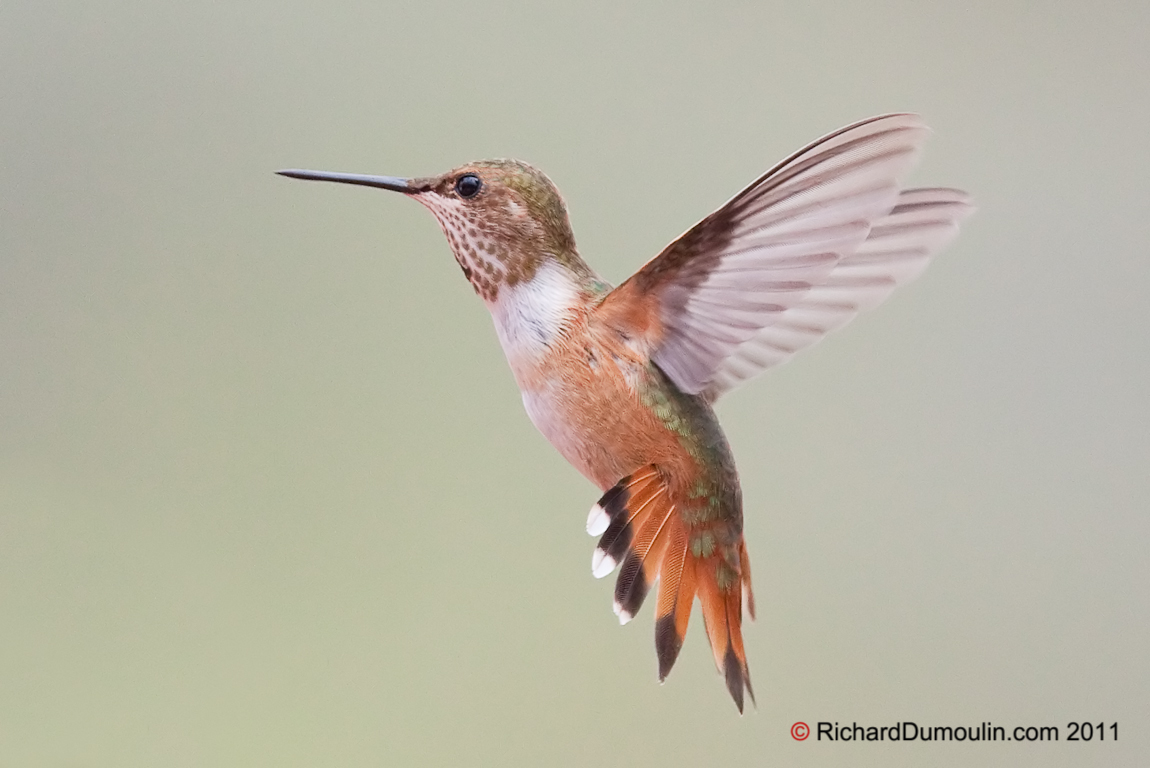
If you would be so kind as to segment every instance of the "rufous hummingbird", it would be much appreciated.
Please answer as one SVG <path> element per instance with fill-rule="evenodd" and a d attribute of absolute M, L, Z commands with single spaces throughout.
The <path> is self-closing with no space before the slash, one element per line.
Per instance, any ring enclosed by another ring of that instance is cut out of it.
<path fill-rule="evenodd" d="M 665 680 L 681 648 L 696 595 L 716 663 L 741 713 L 745 691 L 753 698 L 741 630 L 743 600 L 752 618 L 754 607 L 739 480 L 732 454 L 711 405 L 718 397 L 763 370 L 779 364 L 887 297 L 894 287 L 918 277 L 933 254 L 957 234 L 957 222 L 973 209 L 965 193 L 947 188 L 900 189 L 928 131 L 916 114 L 890 114 L 864 120 L 825 136 L 784 160 L 691 228 L 615 289 L 579 256 L 563 198 L 548 177 L 523 161 L 503 159 L 472 162 L 435 177 L 413 179 L 297 170 L 278 171 L 288 177 L 363 185 L 402 193 L 425 205 L 437 219 L 465 276 L 486 304 L 532 422 L 568 461 L 604 493 L 587 518 L 587 533 L 600 537 L 592 559 L 592 574 L 602 578 L 621 565 L 614 592 L 614 611 L 624 624 L 636 614 L 652 586 L 658 581 L 655 633 L 659 681 Z"/>

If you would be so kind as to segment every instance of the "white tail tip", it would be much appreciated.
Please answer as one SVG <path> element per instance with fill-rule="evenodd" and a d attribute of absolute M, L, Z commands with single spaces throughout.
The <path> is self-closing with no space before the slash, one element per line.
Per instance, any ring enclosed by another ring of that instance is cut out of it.
<path fill-rule="evenodd" d="M 593 554 L 592 563 L 592 573 L 595 578 L 602 578 L 610 574 L 616 568 L 616 561 L 603 550 L 596 548 Z"/>
<path fill-rule="evenodd" d="M 627 611 L 623 609 L 622 605 L 616 600 L 613 604 L 613 610 L 619 619 L 621 625 L 627 624 L 633 617 L 633 615 Z"/>
<path fill-rule="evenodd" d="M 591 508 L 588 516 L 586 526 L 587 533 L 592 536 L 598 536 L 605 532 L 609 524 L 610 520 L 604 509 L 598 503 Z"/>

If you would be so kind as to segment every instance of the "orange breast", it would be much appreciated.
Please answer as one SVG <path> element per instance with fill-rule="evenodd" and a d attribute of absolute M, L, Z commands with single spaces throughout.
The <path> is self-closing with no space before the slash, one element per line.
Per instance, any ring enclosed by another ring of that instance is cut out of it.
<path fill-rule="evenodd" d="M 677 434 L 673 433 L 642 399 L 643 389 L 661 385 L 653 379 L 645 351 L 601 326 L 590 327 L 585 312 L 574 316 L 557 343 L 533 365 L 516 371 L 527 412 L 535 425 L 569 462 L 604 491 L 642 466 L 655 463 L 666 470 L 668 475 L 685 479 L 698 473 L 694 460 L 684 449 Z"/>

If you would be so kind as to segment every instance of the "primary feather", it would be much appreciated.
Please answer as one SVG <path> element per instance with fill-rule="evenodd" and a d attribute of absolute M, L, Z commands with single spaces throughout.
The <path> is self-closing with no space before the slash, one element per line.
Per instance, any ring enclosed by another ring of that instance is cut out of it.
<path fill-rule="evenodd" d="M 958 218 L 970 208 L 961 194 L 951 190 L 913 190 L 900 195 L 901 178 L 914 163 L 927 130 L 917 115 L 895 114 L 867 119 L 824 137 L 783 161 L 685 233 L 604 300 L 604 317 L 616 316 L 614 305 L 653 302 L 658 322 L 635 330 L 650 344 L 651 358 L 682 391 L 712 398 L 824 336 L 866 306 L 872 305 L 948 239 Z"/>

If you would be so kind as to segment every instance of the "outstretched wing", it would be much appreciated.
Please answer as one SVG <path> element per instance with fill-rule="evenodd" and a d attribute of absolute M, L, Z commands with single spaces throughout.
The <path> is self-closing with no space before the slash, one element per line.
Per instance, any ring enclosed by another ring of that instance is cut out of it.
<path fill-rule="evenodd" d="M 643 348 L 683 392 L 715 396 L 782 358 L 762 352 L 777 344 L 789 349 L 788 355 L 850 318 L 839 310 L 820 333 L 797 332 L 807 340 L 797 345 L 797 336 L 758 336 L 790 315 L 796 327 L 837 296 L 811 291 L 818 286 L 829 290 L 835 276 L 853 279 L 847 258 L 859 252 L 876 222 L 889 215 L 896 226 L 900 179 L 914 161 L 927 129 L 916 115 L 896 114 L 871 118 L 827 135 L 778 165 L 688 231 L 604 299 L 595 317 L 630 343 Z M 883 244 L 876 231 L 875 254 L 885 253 Z"/>
<path fill-rule="evenodd" d="M 821 282 L 812 286 L 796 305 L 780 313 L 775 321 L 765 326 L 738 347 L 719 365 L 704 392 L 711 401 L 766 369 L 787 361 L 795 353 L 818 342 L 828 333 L 844 326 L 860 312 L 876 307 L 886 299 L 896 287 L 913 281 L 925 270 L 931 257 L 957 236 L 959 221 L 973 211 L 969 196 L 958 190 L 943 187 L 903 190 L 891 212 L 873 224 L 868 237 L 854 253 L 841 259 Z"/>

